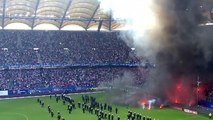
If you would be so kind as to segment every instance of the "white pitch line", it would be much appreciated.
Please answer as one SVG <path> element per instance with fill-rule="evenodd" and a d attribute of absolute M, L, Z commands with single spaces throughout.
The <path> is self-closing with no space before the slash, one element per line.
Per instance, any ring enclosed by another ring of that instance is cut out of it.
<path fill-rule="evenodd" d="M 189 117 L 184 118 L 180 119 L 176 119 L 179 120 L 185 120 L 196 117 L 198 116 L 191 116 Z"/>
<path fill-rule="evenodd" d="M 11 115 L 17 115 L 21 116 L 25 118 L 25 120 L 29 120 L 28 116 L 26 114 L 18 113 L 11 113 L 7 112 L 4 112 L 0 113 L 1 114 L 11 114 L 9 115 L 13 114 Z"/>
<path fill-rule="evenodd" d="M 4 98 L 0 98 L 0 102 L 2 100 L 7 100 L 20 99 L 33 98 L 42 97 L 46 97 L 51 95 L 49 94 L 50 95 L 46 95 L 34 96 L 30 96 L 18 97 Z M 95 92 L 88 92 L 76 93 L 72 93 L 66 95 L 69 95 L 82 94 L 90 94 L 101 93 L 104 91 L 99 91 Z M 59 95 L 61 94 L 56 94 Z M 53 94 L 52 93 L 52 95 L 53 95 Z"/>
<path fill-rule="evenodd" d="M 24 116 L 26 120 L 29 120 L 28 116 L 26 114 L 16 113 L 14 114 L 16 114 Z"/>

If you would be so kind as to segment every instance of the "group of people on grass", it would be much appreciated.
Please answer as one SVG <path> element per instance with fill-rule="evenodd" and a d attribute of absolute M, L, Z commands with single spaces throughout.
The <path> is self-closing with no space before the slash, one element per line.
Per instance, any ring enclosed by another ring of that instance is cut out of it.
<path fill-rule="evenodd" d="M 82 95 L 82 101 L 77 103 L 77 108 L 76 105 L 75 100 L 73 99 L 69 96 L 63 95 L 65 94 L 57 95 L 55 93 L 55 97 L 56 103 L 62 102 L 64 104 L 62 105 L 67 105 L 67 110 L 69 114 L 72 114 L 72 111 L 76 109 L 80 109 L 82 110 L 82 114 L 89 113 L 92 115 L 93 115 L 97 116 L 97 120 L 121 120 L 120 114 L 118 108 L 106 103 L 101 103 L 97 101 L 95 97 L 87 95 Z M 129 110 L 127 113 L 126 118 L 128 120 L 152 120 L 152 118 L 150 117 L 143 116 L 140 114 Z M 54 117 L 54 111 L 49 104 L 47 107 L 48 112 L 53 119 Z M 65 120 L 65 119 L 60 112 L 61 111 L 58 111 L 56 116 L 57 120 Z M 45 108 L 44 103 L 44 101 L 39 98 L 38 97 L 37 101 L 41 106 L 41 108 Z M 54 96 L 50 95 L 50 100 L 54 99 L 52 97 Z"/>

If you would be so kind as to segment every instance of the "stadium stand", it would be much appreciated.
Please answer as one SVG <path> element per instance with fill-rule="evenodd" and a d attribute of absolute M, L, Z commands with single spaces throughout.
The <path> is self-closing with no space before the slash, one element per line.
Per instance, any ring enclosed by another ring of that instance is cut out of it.
<path fill-rule="evenodd" d="M 135 57 L 128 57 L 131 50 L 121 39 L 116 36 L 117 32 L 104 32 L 100 33 L 94 32 L 70 32 L 52 31 L 48 32 L 42 31 L 0 31 L 1 37 L 0 36 L 1 46 L 1 56 L 3 56 L 0 61 L 1 64 L 10 64 L 14 65 L 19 64 L 97 64 L 114 63 L 118 64 L 129 63 L 137 63 L 140 61 Z M 100 35 L 102 37 L 96 37 Z"/>
<path fill-rule="evenodd" d="M 141 65 L 140 60 L 128 46 L 117 36 L 118 32 L 83 32 L 81 31 L 77 32 L 55 31 L 25 31 L 5 30 L 0 32 L 0 46 L 1 48 L 0 53 L 2 57 L 0 59 L 0 89 L 5 90 L 9 90 L 15 93 L 31 89 L 48 89 L 48 92 L 55 88 L 64 88 L 77 86 L 80 87 L 97 87 L 102 82 L 110 81 L 126 71 L 129 71 L 136 75 L 135 83 L 139 85 L 143 83 L 143 80 L 148 72 L 148 69 L 140 70 L 137 67 Z M 143 75 L 144 77 L 138 77 Z"/>
<path fill-rule="evenodd" d="M 209 92 L 207 97 L 207 101 L 212 102 L 213 102 L 213 90 L 212 90 L 210 91 Z"/>

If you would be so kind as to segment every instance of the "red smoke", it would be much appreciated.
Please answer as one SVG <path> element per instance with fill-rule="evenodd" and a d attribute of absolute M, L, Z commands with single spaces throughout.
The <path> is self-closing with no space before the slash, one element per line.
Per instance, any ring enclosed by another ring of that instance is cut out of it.
<path fill-rule="evenodd" d="M 162 109 L 163 109 L 164 105 L 162 103 L 159 108 Z"/>
<path fill-rule="evenodd" d="M 192 78 L 188 77 L 182 77 L 175 80 L 177 82 L 172 86 L 171 86 L 170 90 L 167 91 L 167 94 L 168 98 L 172 103 L 183 104 L 191 106 L 197 104 L 198 101 L 203 98 L 204 94 L 204 87 L 200 83 L 198 88 L 197 81 L 198 80 L 193 80 Z"/>
<path fill-rule="evenodd" d="M 143 98 L 139 100 L 138 103 L 138 104 L 142 105 L 140 106 L 146 105 L 148 100 L 145 98 Z"/>

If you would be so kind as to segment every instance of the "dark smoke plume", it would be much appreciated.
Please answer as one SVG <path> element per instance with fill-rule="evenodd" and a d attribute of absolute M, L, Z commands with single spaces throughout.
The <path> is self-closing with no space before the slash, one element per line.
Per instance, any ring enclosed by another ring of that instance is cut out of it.
<path fill-rule="evenodd" d="M 154 8 L 153 10 L 156 14 L 160 25 L 160 29 L 154 30 L 146 31 L 145 37 L 135 37 L 134 31 L 126 32 L 121 32 L 121 37 L 127 41 L 136 48 L 137 54 L 139 56 L 145 56 L 150 59 L 156 64 L 156 68 L 151 70 L 150 75 L 147 79 L 146 84 L 142 86 L 141 90 L 137 90 L 138 94 L 148 93 L 153 96 L 163 99 L 169 99 L 173 102 L 188 104 L 195 104 L 196 99 L 195 95 L 197 94 L 195 90 L 197 86 L 197 80 L 201 81 L 201 84 L 205 84 L 208 80 L 210 86 L 207 86 L 211 88 L 213 84 L 213 79 L 212 75 L 213 69 L 213 41 L 212 37 L 213 29 L 209 26 L 200 26 L 199 24 L 205 19 L 202 15 L 202 7 L 200 7 L 200 0 L 155 0 Z M 188 100 L 180 100 L 183 98 L 177 94 L 182 94 L 183 90 L 187 95 L 192 95 L 187 98 L 184 98 Z M 142 39 L 147 39 L 148 42 L 144 45 L 145 44 L 139 45 L 137 41 L 145 41 Z M 179 88 L 176 87 L 180 84 L 181 92 L 177 93 Z M 145 97 L 142 94 L 141 97 Z M 174 93 L 173 96 L 170 94 Z"/>

